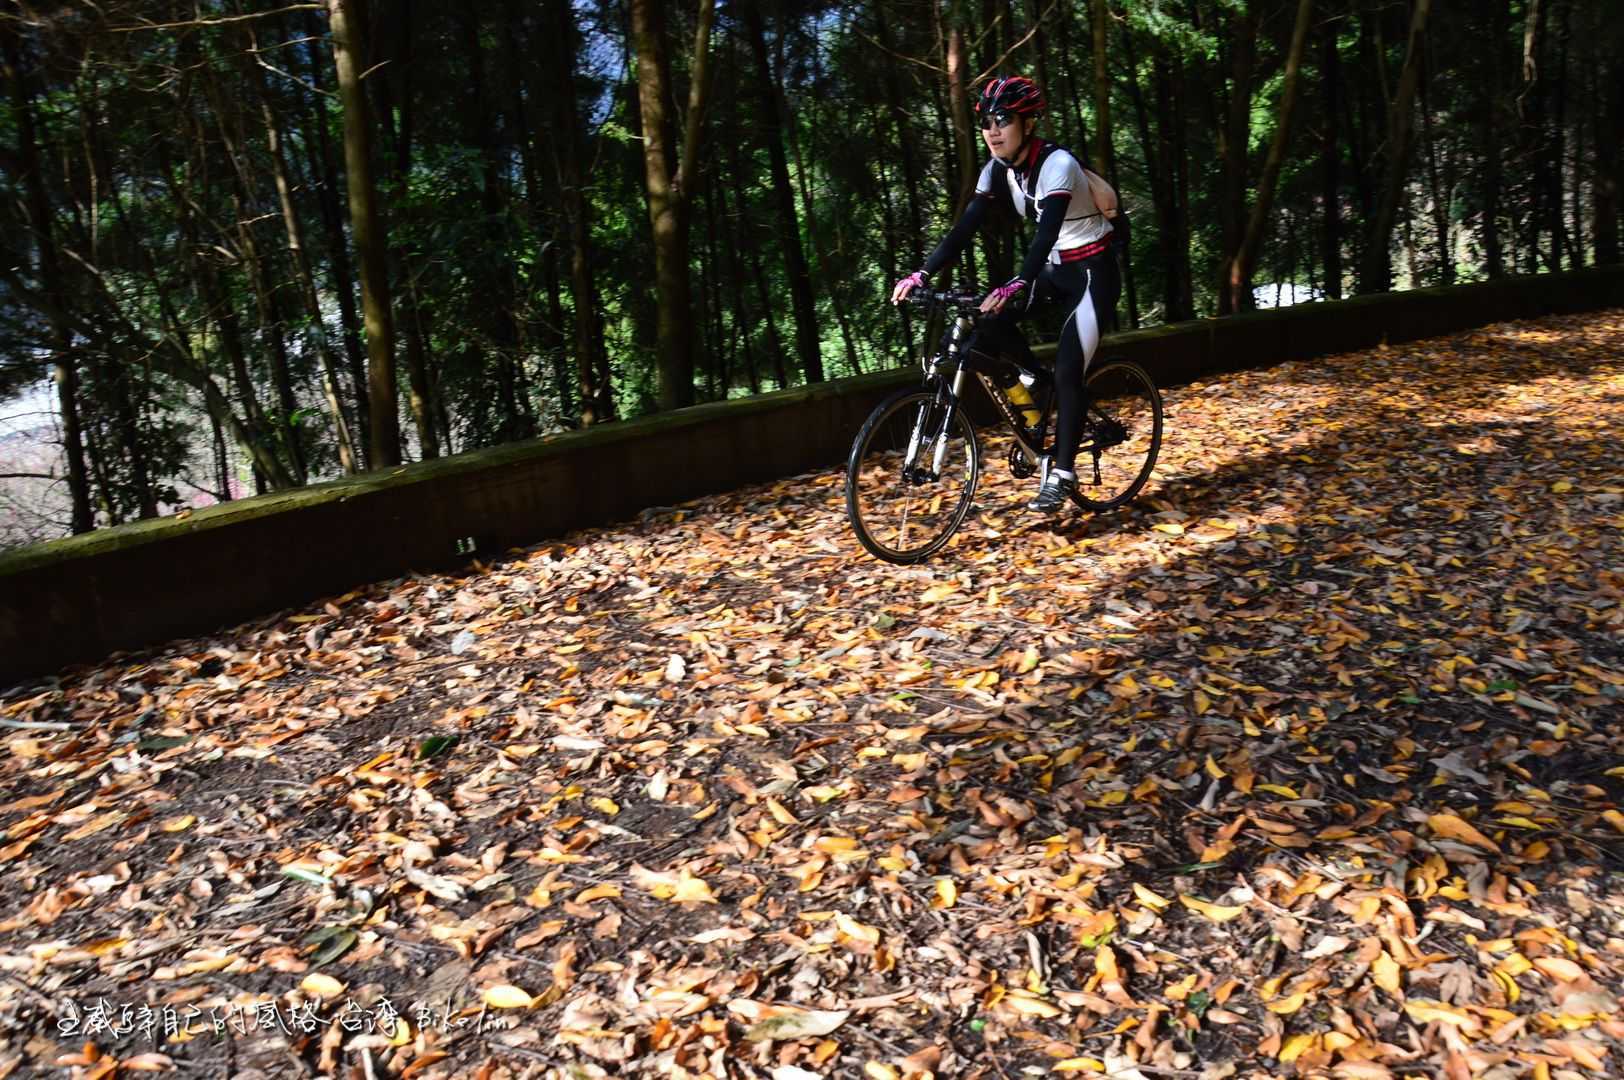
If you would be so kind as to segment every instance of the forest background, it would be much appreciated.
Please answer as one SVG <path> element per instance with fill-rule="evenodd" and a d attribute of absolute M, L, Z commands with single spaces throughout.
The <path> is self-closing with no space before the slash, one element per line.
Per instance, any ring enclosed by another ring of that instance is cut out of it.
<path fill-rule="evenodd" d="M 1275 304 L 1619 262 L 1618 194 L 1624 175 L 1624 24 L 1603 0 L 760 0 L 570 0 L 249 2 L 244 0 L 5 1 L 0 15 L 5 81 L 0 124 L 0 548 L 215 502 L 687 405 L 896 367 L 915 352 L 921 327 L 883 301 L 891 282 L 917 267 L 968 197 L 985 154 L 973 125 L 973 95 L 991 72 L 1032 75 L 1051 101 L 1041 130 L 1116 185 L 1133 221 L 1121 323 L 1139 327 Z M 952 276 L 981 283 L 1008 278 L 1025 237 L 992 229 Z"/>

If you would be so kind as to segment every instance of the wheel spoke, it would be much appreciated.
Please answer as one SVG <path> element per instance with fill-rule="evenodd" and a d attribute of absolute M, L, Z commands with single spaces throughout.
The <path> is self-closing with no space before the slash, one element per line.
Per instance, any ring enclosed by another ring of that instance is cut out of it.
<path fill-rule="evenodd" d="M 1085 421 L 1083 444 L 1079 451 L 1080 481 L 1077 500 L 1089 508 L 1100 509 L 1122 505 L 1134 497 L 1149 478 L 1159 451 L 1162 427 L 1161 397 L 1148 375 L 1138 365 L 1122 362 L 1106 363 L 1090 375 L 1087 384 L 1088 415 Z"/>
<path fill-rule="evenodd" d="M 925 558 L 949 539 L 968 511 L 979 468 L 979 457 L 972 430 L 959 413 L 950 417 L 929 392 L 908 391 L 887 400 L 868 420 L 854 445 L 847 472 L 846 501 L 852 527 L 862 545 L 877 557 L 895 562 L 913 562 Z"/>

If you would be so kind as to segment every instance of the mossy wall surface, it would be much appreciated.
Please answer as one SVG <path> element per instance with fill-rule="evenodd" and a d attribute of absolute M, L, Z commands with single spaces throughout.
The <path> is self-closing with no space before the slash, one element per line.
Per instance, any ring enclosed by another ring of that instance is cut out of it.
<path fill-rule="evenodd" d="M 200 634 L 371 581 L 456 564 L 468 539 L 486 555 L 630 516 L 636 512 L 836 463 L 844 458 L 864 417 L 881 396 L 918 378 L 914 366 L 735 402 L 715 403 L 245 500 L 28 547 L 0 557 L 0 684 L 179 636 Z M 1161 385 L 1173 386 L 1235 370 L 1407 341 L 1508 319 L 1624 306 L 1624 267 L 1376 295 L 1108 335 L 1100 355 L 1126 357 L 1145 365 Z"/>

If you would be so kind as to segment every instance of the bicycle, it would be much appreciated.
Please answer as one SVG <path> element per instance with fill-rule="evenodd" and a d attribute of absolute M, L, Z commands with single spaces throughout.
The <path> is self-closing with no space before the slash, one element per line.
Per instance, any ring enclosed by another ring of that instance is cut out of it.
<path fill-rule="evenodd" d="M 1030 372 L 1014 361 L 963 347 L 978 319 L 982 294 L 965 290 L 915 290 L 906 302 L 951 310 L 951 323 L 936 352 L 922 355 L 923 386 L 896 390 L 875 408 L 856 435 L 847 463 L 845 493 L 849 521 L 862 547 L 879 559 L 898 564 L 919 563 L 946 545 L 968 516 L 981 471 L 981 448 L 965 405 L 966 376 L 974 372 L 1014 437 L 1006 461 L 1017 480 L 1047 473 L 1053 458 L 1052 431 L 1056 402 L 1052 374 L 1045 368 Z M 1085 382 L 1083 428 L 1076 463 L 1078 482 L 1071 499 L 1084 510 L 1103 511 L 1124 505 L 1140 493 L 1153 470 L 1161 442 L 1164 408 L 1159 390 L 1143 367 L 1118 357 L 1091 364 Z M 1011 373 L 1030 379 L 1039 420 L 1029 427 L 1006 395 L 994 385 L 991 375 Z"/>

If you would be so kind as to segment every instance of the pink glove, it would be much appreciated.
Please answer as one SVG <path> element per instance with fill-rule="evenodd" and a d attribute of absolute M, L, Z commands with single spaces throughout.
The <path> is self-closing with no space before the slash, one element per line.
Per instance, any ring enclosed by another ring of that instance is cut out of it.
<path fill-rule="evenodd" d="M 921 271 L 915 271 L 898 281 L 894 287 L 892 300 L 895 304 L 905 297 L 910 290 L 924 286 L 926 282 L 925 274 Z"/>
<path fill-rule="evenodd" d="M 1015 297 L 1027 287 L 1027 281 L 1017 276 L 1005 284 L 992 290 L 990 295 L 1001 302 L 1006 303 Z"/>

